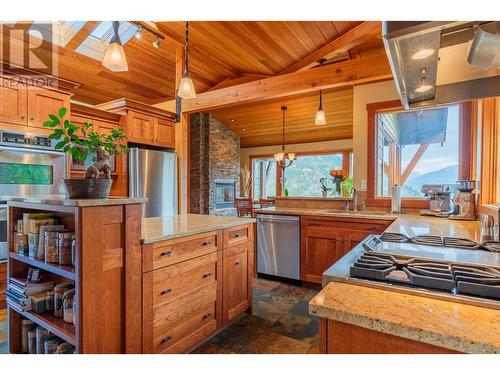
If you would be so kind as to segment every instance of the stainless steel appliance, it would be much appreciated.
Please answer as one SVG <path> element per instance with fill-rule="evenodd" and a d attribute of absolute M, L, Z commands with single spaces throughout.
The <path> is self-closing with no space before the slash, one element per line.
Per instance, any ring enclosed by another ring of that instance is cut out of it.
<path fill-rule="evenodd" d="M 443 217 L 448 216 L 454 212 L 454 209 L 451 198 L 451 187 L 447 185 L 422 185 L 421 192 L 429 199 L 430 208 L 420 210 L 420 215 L 425 215 Z"/>
<path fill-rule="evenodd" d="M 497 96 L 500 95 L 500 76 L 498 72 L 500 65 L 500 21 L 383 21 L 382 26 L 382 33 L 384 44 L 401 102 L 406 110 L 413 107 L 431 106 Z"/>
<path fill-rule="evenodd" d="M 257 214 L 257 272 L 263 274 L 297 280 L 300 280 L 300 219 L 296 216 L 272 215 Z"/>
<path fill-rule="evenodd" d="M 130 149 L 129 156 L 129 195 L 132 197 L 143 197 L 148 198 L 148 202 L 143 206 L 143 217 L 150 217 L 176 215 L 178 211 L 177 165 L 177 157 L 175 153 L 139 148 L 135 147 Z"/>
<path fill-rule="evenodd" d="M 498 242 L 477 243 L 471 240 L 451 237 L 425 236 L 418 236 L 410 238 L 403 234 L 395 233 L 384 233 L 382 236 L 370 235 L 350 252 L 324 273 L 324 282 L 339 281 L 384 289 L 395 290 L 404 289 L 405 293 L 421 295 L 429 297 L 500 309 L 500 247 Z"/>
<path fill-rule="evenodd" d="M 473 191 L 475 187 L 475 182 L 468 180 L 458 180 L 458 187 L 459 193 L 454 197 L 454 202 L 458 208 L 458 213 L 455 215 L 451 215 L 449 219 L 466 220 L 476 220 L 475 195 Z"/>
<path fill-rule="evenodd" d="M 7 131 L 0 131 L 0 196 L 22 196 L 64 194 L 64 189 L 62 185 L 62 179 L 67 177 L 67 158 L 65 153 L 54 149 L 54 143 L 44 136 L 39 136 L 30 134 Z"/>

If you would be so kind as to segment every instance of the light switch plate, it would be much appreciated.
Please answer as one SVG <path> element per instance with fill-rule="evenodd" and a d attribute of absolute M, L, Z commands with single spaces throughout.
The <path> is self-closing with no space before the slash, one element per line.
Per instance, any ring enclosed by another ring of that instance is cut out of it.
<path fill-rule="evenodd" d="M 366 190 L 367 188 L 367 181 L 365 180 L 361 180 L 361 185 L 360 189 L 362 190 Z"/>

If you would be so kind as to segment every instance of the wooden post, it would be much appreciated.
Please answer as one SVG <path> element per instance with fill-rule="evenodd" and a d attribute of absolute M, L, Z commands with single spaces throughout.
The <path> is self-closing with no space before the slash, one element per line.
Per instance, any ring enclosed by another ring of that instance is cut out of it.
<path fill-rule="evenodd" d="M 178 206 L 179 214 L 187 214 L 189 211 L 189 158 L 189 133 L 190 121 L 188 113 L 183 113 L 181 108 L 180 122 L 176 123 L 176 141 L 175 141 L 178 160 Z M 177 90 L 181 81 L 184 69 L 184 50 L 183 46 L 178 46 L 176 49 L 176 66 L 175 70 L 176 74 L 176 97 L 177 95 Z"/>

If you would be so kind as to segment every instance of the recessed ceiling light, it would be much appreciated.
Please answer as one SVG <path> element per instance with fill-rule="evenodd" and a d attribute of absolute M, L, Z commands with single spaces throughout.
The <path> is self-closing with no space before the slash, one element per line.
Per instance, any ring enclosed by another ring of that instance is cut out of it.
<path fill-rule="evenodd" d="M 230 119 L 231 122 L 235 122 L 235 120 L 234 119 Z"/>
<path fill-rule="evenodd" d="M 242 128 L 242 131 L 246 131 L 246 128 Z"/>
<path fill-rule="evenodd" d="M 160 44 L 160 42 L 159 38 L 156 38 L 156 39 L 152 44 L 154 48 L 159 48 Z"/>
<path fill-rule="evenodd" d="M 425 58 L 429 57 L 434 54 L 435 50 L 431 48 L 425 48 L 418 51 L 411 56 L 412 59 L 415 60 L 425 59 Z"/>
<path fill-rule="evenodd" d="M 142 38 L 141 30 L 141 26 L 140 28 L 139 26 L 134 36 L 136 40 L 137 39 L 138 40 Z"/>

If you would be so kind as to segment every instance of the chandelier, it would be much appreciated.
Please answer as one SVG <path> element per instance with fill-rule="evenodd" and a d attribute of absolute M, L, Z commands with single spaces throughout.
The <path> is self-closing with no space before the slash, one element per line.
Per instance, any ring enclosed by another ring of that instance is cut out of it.
<path fill-rule="evenodd" d="M 285 154 L 285 116 L 287 109 L 286 105 L 281 107 L 282 113 L 282 151 L 278 153 L 274 154 L 275 159 L 278 166 L 283 169 L 283 170 L 291 165 L 295 159 L 295 153 L 291 153 Z"/>

